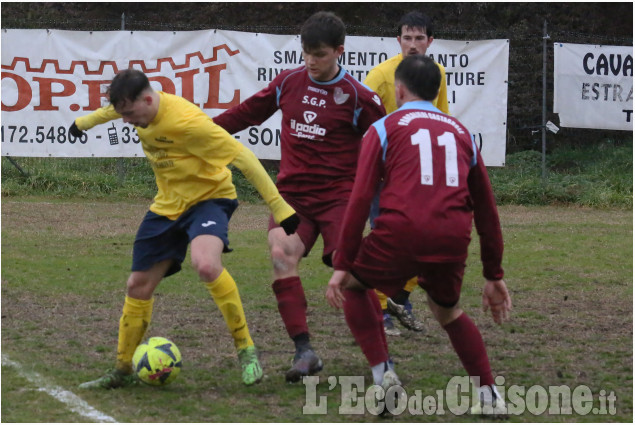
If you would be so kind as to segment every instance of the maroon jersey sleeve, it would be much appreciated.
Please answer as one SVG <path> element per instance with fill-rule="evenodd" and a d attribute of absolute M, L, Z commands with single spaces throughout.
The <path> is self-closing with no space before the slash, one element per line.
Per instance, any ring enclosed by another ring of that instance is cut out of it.
<path fill-rule="evenodd" d="M 224 129 L 230 134 L 234 134 L 251 126 L 260 125 L 275 113 L 278 109 L 276 91 L 278 83 L 276 78 L 267 87 L 248 98 L 238 105 L 227 110 L 214 118 L 213 121 Z"/>
<path fill-rule="evenodd" d="M 374 123 L 386 115 L 385 109 L 380 97 L 375 92 L 360 90 L 360 108 L 361 108 L 358 121 L 358 126 L 361 131 L 364 132 Z"/>
<path fill-rule="evenodd" d="M 358 166 L 352 191 L 342 224 L 337 251 L 333 262 L 335 270 L 342 270 L 349 271 L 359 249 L 366 222 L 375 193 L 382 174 L 382 151 L 379 138 L 375 130 L 372 126 L 364 137 L 358 163 Z"/>
<path fill-rule="evenodd" d="M 499 218 L 491 185 L 484 163 L 479 152 L 477 150 L 477 163 L 470 171 L 468 178 L 468 185 L 474 209 L 474 220 L 477 232 L 479 236 L 481 251 L 481 259 L 483 267 L 483 275 L 486 279 L 493 280 L 502 279 L 504 273 L 501 265 L 503 253 L 503 241 Z"/>

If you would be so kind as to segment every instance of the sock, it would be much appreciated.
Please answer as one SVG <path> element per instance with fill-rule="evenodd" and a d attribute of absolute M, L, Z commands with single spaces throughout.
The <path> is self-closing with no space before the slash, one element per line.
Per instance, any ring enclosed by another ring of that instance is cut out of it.
<path fill-rule="evenodd" d="M 119 323 L 119 328 L 117 354 L 116 368 L 125 373 L 129 374 L 133 372 L 132 365 L 132 358 L 137 347 L 142 341 L 151 320 L 154 299 L 146 300 L 142 300 L 136 299 L 126 296 L 124 302 L 122 313 Z"/>
<path fill-rule="evenodd" d="M 296 353 L 301 353 L 309 349 L 313 349 L 310 343 L 310 338 L 308 333 L 303 332 L 303 333 L 297 335 L 292 338 L 294 342 L 296 349 Z"/>
<path fill-rule="evenodd" d="M 407 282 L 403 289 L 407 292 L 410 293 L 414 290 L 414 288 L 418 286 L 418 277 L 416 276 L 407 281 Z"/>
<path fill-rule="evenodd" d="M 383 293 L 377 290 L 374 290 L 374 291 L 377 295 L 380 302 L 381 308 L 387 312 L 387 299 L 388 297 Z"/>
<path fill-rule="evenodd" d="M 382 346 L 383 346 L 386 353 L 388 353 L 388 346 L 385 332 L 383 324 L 383 312 L 381 309 L 379 297 L 375 291 L 368 291 L 368 297 L 372 304 L 374 309 L 377 311 L 380 318 L 379 327 L 379 333 L 381 337 Z"/>
<path fill-rule="evenodd" d="M 405 289 L 401 289 L 400 292 L 393 296 L 391 298 L 392 301 L 403 306 L 407 301 L 409 297 L 410 293 L 410 292 Z"/>
<path fill-rule="evenodd" d="M 343 307 L 346 321 L 357 343 L 366 357 L 370 366 L 388 361 L 388 354 L 387 345 L 383 328 L 383 318 L 377 297 L 372 290 L 357 291 L 353 290 L 344 290 L 345 301 Z"/>
<path fill-rule="evenodd" d="M 250 335 L 238 289 L 234 280 L 225 268 L 217 279 L 212 282 L 206 283 L 207 288 L 216 304 L 220 310 L 234 340 L 234 344 L 237 350 L 240 350 L 254 345 Z"/>
<path fill-rule="evenodd" d="M 492 386 L 494 382 L 489 361 L 484 343 L 480 332 L 468 315 L 464 313 L 452 322 L 444 326 L 454 348 L 469 376 L 473 376 L 480 377 L 480 386 Z"/>
<path fill-rule="evenodd" d="M 275 280 L 272 285 L 278 304 L 278 309 L 287 331 L 289 335 L 292 339 L 298 335 L 306 333 L 308 338 L 309 333 L 306 316 L 307 307 L 307 303 L 300 278 L 296 276 Z"/>
<path fill-rule="evenodd" d="M 484 385 L 477 388 L 477 393 L 481 406 L 486 405 L 493 405 L 495 400 L 503 400 L 499 393 L 497 389 L 494 385 Z"/>
<path fill-rule="evenodd" d="M 376 365 L 371 367 L 371 368 L 374 384 L 379 385 L 381 385 L 383 381 L 383 377 L 384 373 L 390 369 L 388 363 L 389 362 L 383 362 Z"/>

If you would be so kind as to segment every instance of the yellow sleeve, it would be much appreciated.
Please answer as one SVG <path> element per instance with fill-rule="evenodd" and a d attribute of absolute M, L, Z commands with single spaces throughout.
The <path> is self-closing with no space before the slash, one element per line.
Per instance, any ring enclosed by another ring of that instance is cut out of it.
<path fill-rule="evenodd" d="M 108 106 L 100 108 L 96 110 L 90 114 L 80 117 L 75 120 L 75 123 L 80 130 L 87 130 L 92 128 L 97 125 L 105 123 L 112 120 L 117 119 L 121 117 L 121 115 L 117 113 L 112 105 L 108 105 Z"/>
<path fill-rule="evenodd" d="M 387 96 L 387 88 L 390 89 L 389 85 L 386 80 L 382 72 L 376 67 L 372 69 L 364 80 L 364 84 L 377 93 L 382 100 L 385 107 Z"/>
<path fill-rule="evenodd" d="M 447 94 L 447 83 L 445 69 L 441 64 L 437 64 L 441 72 L 441 81 L 439 93 L 437 98 L 437 102 L 436 107 L 444 113 L 450 115 L 448 99 Z"/>
<path fill-rule="evenodd" d="M 289 206 L 279 193 L 275 185 L 253 152 L 243 146 L 243 148 L 233 160 L 232 164 L 241 170 L 243 174 L 247 179 L 257 190 L 268 205 L 273 215 L 275 222 L 279 224 L 280 222 L 293 215 L 295 212 L 293 208 Z"/>

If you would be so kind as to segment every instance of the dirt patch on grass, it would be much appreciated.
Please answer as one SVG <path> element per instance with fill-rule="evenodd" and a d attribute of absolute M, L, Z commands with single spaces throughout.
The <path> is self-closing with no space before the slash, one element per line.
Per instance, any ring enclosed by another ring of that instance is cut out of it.
<path fill-rule="evenodd" d="M 150 202 L 120 203 L 76 202 L 30 202 L 3 200 L 2 205 L 2 231 L 13 234 L 36 233 L 46 234 L 51 232 L 76 237 L 90 237 L 113 236 L 125 234 L 134 234 L 150 206 Z M 241 203 L 230 221 L 230 231 L 257 230 L 267 231 L 269 209 L 264 205 L 246 204 Z"/>

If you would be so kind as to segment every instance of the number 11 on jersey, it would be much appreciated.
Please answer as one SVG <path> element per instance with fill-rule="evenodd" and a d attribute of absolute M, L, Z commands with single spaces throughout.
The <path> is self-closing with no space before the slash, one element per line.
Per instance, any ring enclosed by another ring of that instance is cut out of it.
<path fill-rule="evenodd" d="M 433 157 L 432 153 L 433 145 L 432 139 L 429 130 L 425 129 L 419 129 L 416 133 L 411 136 L 411 144 L 419 146 L 421 177 L 421 184 L 426 185 L 434 185 L 433 170 Z M 446 186 L 457 187 L 459 182 L 457 158 L 456 140 L 453 133 L 446 132 L 439 136 L 436 141 L 438 146 L 444 147 L 445 159 Z"/>

